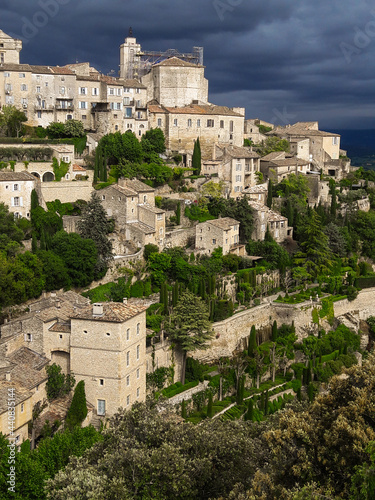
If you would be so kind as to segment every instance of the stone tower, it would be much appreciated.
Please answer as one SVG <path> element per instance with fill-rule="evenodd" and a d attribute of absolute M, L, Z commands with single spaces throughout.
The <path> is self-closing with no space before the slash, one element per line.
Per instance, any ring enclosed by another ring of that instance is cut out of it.
<path fill-rule="evenodd" d="M 22 41 L 11 37 L 5 33 L 0 29 L 0 64 L 8 63 L 19 64 L 20 62 L 19 54 L 22 49 Z"/>
<path fill-rule="evenodd" d="M 138 63 L 136 55 L 137 53 L 141 52 L 141 45 L 137 43 L 136 39 L 133 35 L 132 29 L 130 27 L 129 32 L 129 36 L 126 38 L 124 43 L 120 47 L 120 78 L 131 79 L 137 77 L 137 63 Z"/>

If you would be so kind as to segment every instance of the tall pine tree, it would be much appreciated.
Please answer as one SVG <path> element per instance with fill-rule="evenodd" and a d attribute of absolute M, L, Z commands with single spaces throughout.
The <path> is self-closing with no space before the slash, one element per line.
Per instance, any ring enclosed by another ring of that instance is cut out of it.
<path fill-rule="evenodd" d="M 196 175 L 200 175 L 201 169 L 201 151 L 199 138 L 199 136 L 195 142 L 192 159 L 193 174 Z"/>

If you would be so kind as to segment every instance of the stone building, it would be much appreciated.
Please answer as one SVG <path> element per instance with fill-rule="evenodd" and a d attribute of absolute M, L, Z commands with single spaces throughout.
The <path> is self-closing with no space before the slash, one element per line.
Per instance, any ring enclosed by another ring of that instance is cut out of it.
<path fill-rule="evenodd" d="M 238 255 L 244 255 L 244 245 L 239 244 L 239 222 L 234 219 L 227 217 L 218 219 L 210 220 L 196 225 L 196 238 L 195 247 L 200 253 L 211 254 L 213 250 L 221 247 L 223 251 L 223 255 L 234 253 Z"/>
<path fill-rule="evenodd" d="M 215 159 L 220 162 L 218 169 L 218 178 L 224 182 L 225 186 L 225 196 L 235 198 L 242 196 L 243 190 L 256 185 L 258 178 L 256 174 L 260 168 L 260 158 L 258 154 L 248 147 L 229 145 L 224 146 L 216 145 L 215 152 Z"/>
<path fill-rule="evenodd" d="M 276 151 L 268 154 L 260 159 L 260 170 L 266 178 L 271 180 L 275 183 L 279 183 L 289 175 L 292 173 L 296 175 L 301 174 L 307 174 L 310 170 L 310 162 L 306 160 L 288 154 L 283 151 Z"/>
<path fill-rule="evenodd" d="M 247 196 L 245 197 L 250 200 L 264 205 L 266 204 L 268 189 L 268 183 L 263 183 L 265 184 L 261 184 L 250 187 L 246 187 L 242 192 L 243 196 Z"/>
<path fill-rule="evenodd" d="M 10 213 L 13 213 L 15 217 L 21 217 L 30 218 L 31 202 L 31 193 L 37 182 L 34 176 L 25 171 L 21 172 L 17 172 L 2 170 L 0 170 L 0 202 L 2 202 L 8 206 Z"/>
<path fill-rule="evenodd" d="M 267 134 L 271 135 L 275 135 L 292 143 L 295 144 L 302 140 L 309 139 L 309 160 L 313 167 L 318 170 L 322 168 L 324 170 L 329 169 L 329 164 L 333 161 L 339 160 L 340 154 L 340 135 L 333 133 L 319 130 L 318 122 L 297 122 L 296 124 L 283 127 L 277 127 Z M 305 144 L 300 144 L 299 148 L 303 147 L 305 152 Z M 300 158 L 307 159 L 306 154 Z M 293 145 L 294 150 L 299 146 Z"/>
<path fill-rule="evenodd" d="M 248 202 L 254 212 L 254 227 L 251 239 L 263 241 L 265 237 L 267 226 L 273 238 L 277 243 L 281 243 L 286 240 L 287 237 L 293 237 L 293 228 L 288 226 L 288 219 L 277 212 L 270 209 L 265 205 L 249 200 Z"/>
<path fill-rule="evenodd" d="M 136 179 L 119 179 L 118 184 L 109 186 L 101 190 L 101 198 L 103 207 L 106 211 L 108 216 L 114 217 L 119 233 L 124 232 L 126 236 L 126 240 L 132 242 L 135 247 L 142 247 L 150 243 L 158 245 L 161 250 L 164 246 L 165 238 L 165 211 L 158 208 L 155 205 L 154 189 L 142 182 Z"/>
<path fill-rule="evenodd" d="M 12 38 L 1 30 L 0 31 L 0 64 L 9 64 L 7 63 L 15 64 L 19 64 L 19 55 L 22 48 L 22 40 Z"/>
<path fill-rule="evenodd" d="M 111 302 L 101 304 L 97 303 L 75 313 L 71 319 L 71 344 L 70 348 L 71 362 L 71 368 L 77 381 L 84 380 L 87 400 L 95 406 L 98 416 L 113 415 L 119 407 L 129 407 L 136 401 L 144 401 L 146 394 L 146 376 L 145 365 L 146 343 L 146 306 L 139 306 Z"/>

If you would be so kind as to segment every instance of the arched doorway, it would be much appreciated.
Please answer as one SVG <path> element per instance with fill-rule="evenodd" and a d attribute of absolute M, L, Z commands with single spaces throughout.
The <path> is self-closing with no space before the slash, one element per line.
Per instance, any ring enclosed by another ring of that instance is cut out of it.
<path fill-rule="evenodd" d="M 39 173 L 35 172 L 31 172 L 32 175 L 37 178 L 40 179 L 40 177 Z"/>
<path fill-rule="evenodd" d="M 51 172 L 45 172 L 43 175 L 43 179 L 42 177 L 43 182 L 53 182 L 55 179 L 54 174 Z"/>

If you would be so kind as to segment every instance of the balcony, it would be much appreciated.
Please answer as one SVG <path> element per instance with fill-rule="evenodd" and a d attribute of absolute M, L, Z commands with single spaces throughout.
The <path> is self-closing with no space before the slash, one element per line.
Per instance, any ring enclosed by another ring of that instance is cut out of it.
<path fill-rule="evenodd" d="M 143 110 L 147 109 L 146 103 L 143 102 L 139 100 L 136 100 L 135 103 L 135 107 L 138 111 L 139 108 L 139 110 Z"/>
<path fill-rule="evenodd" d="M 52 105 L 43 105 L 42 103 L 38 103 L 34 105 L 34 111 L 54 111 L 54 106 Z"/>
<path fill-rule="evenodd" d="M 66 105 L 64 105 L 61 103 L 56 103 L 55 109 L 58 110 L 74 111 L 74 107 L 73 103 L 70 103 Z"/>

